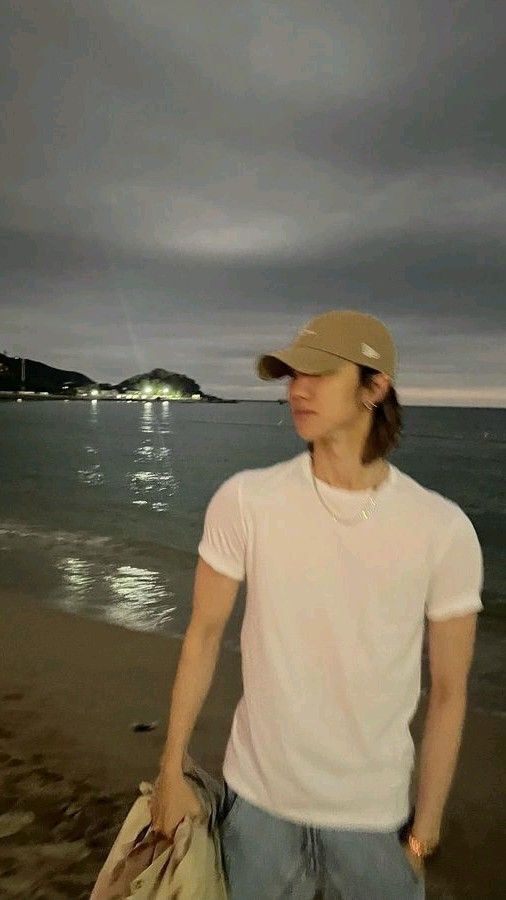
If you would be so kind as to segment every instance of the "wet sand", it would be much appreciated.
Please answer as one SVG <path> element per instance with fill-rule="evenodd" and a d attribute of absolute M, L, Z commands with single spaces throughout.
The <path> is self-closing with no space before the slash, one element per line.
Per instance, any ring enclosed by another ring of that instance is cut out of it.
<path fill-rule="evenodd" d="M 125 816 L 137 796 L 139 781 L 155 779 L 165 738 L 171 687 L 178 663 L 181 641 L 176 638 L 133 631 L 33 604 L 22 597 L 2 595 L 0 611 L 0 782 L 0 896 L 35 900 L 88 899 L 93 883 Z M 504 794 L 504 772 L 506 757 L 506 717 L 469 705 L 458 767 L 446 809 L 439 855 L 426 864 L 427 899 L 452 900 L 503 897 L 506 891 L 506 879 L 502 863 L 506 825 Z M 211 690 L 199 718 L 188 751 L 205 768 L 219 778 L 234 709 L 242 690 L 239 655 L 223 646 Z M 411 729 L 417 748 L 421 737 L 427 698 L 423 695 Z M 151 731 L 133 731 L 134 723 L 160 723 Z"/>

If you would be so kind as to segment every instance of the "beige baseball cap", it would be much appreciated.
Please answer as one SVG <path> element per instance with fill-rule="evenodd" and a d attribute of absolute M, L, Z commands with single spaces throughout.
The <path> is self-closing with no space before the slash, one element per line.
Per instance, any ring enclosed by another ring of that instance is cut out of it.
<path fill-rule="evenodd" d="M 291 346 L 257 357 L 256 367 L 259 377 L 264 380 L 276 379 L 287 375 L 289 367 L 306 374 L 323 374 L 337 371 L 345 360 L 368 366 L 389 376 L 394 384 L 396 374 L 397 354 L 393 338 L 385 324 L 372 315 L 351 310 L 333 310 L 314 318 L 301 328 Z"/>

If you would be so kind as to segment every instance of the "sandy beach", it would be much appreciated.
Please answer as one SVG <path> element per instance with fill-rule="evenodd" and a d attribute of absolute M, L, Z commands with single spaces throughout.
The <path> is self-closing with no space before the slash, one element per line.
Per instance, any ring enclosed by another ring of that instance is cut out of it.
<path fill-rule="evenodd" d="M 146 632 L 136 632 L 33 604 L 22 597 L 2 595 L 0 653 L 2 664 L 0 691 L 0 773 L 2 786 L 0 805 L 0 896 L 50 900 L 89 898 L 90 890 L 124 817 L 137 795 L 139 781 L 155 779 L 165 737 L 170 693 L 182 641 Z M 446 811 L 439 855 L 426 864 L 427 898 L 442 900 L 504 897 L 506 882 L 502 863 L 506 822 L 504 798 L 504 762 L 506 758 L 506 718 L 500 714 L 469 707 L 457 771 Z M 242 691 L 239 655 L 223 646 L 212 688 L 199 718 L 189 748 L 191 755 L 211 773 L 219 776 L 234 709 Z M 415 744 L 419 747 L 427 697 L 422 696 L 412 727 Z M 134 723 L 159 722 L 152 731 L 133 731 Z"/>

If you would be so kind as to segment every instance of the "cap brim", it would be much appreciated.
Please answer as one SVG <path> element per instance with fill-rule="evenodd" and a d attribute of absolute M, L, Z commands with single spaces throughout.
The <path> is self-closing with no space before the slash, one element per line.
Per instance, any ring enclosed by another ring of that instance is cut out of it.
<path fill-rule="evenodd" d="M 264 380 L 278 379 L 287 376 L 291 369 L 307 374 L 322 374 L 335 371 L 346 361 L 342 358 L 323 351 L 305 347 L 300 347 L 277 351 L 258 357 L 256 366 L 259 377 Z"/>

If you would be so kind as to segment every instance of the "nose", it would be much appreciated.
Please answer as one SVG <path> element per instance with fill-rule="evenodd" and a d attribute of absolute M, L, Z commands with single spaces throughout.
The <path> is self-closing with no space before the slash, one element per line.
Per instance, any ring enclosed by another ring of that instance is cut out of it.
<path fill-rule="evenodd" d="M 308 384 L 301 380 L 294 384 L 290 385 L 289 392 L 289 399 L 292 406 L 311 406 L 311 391 Z"/>

